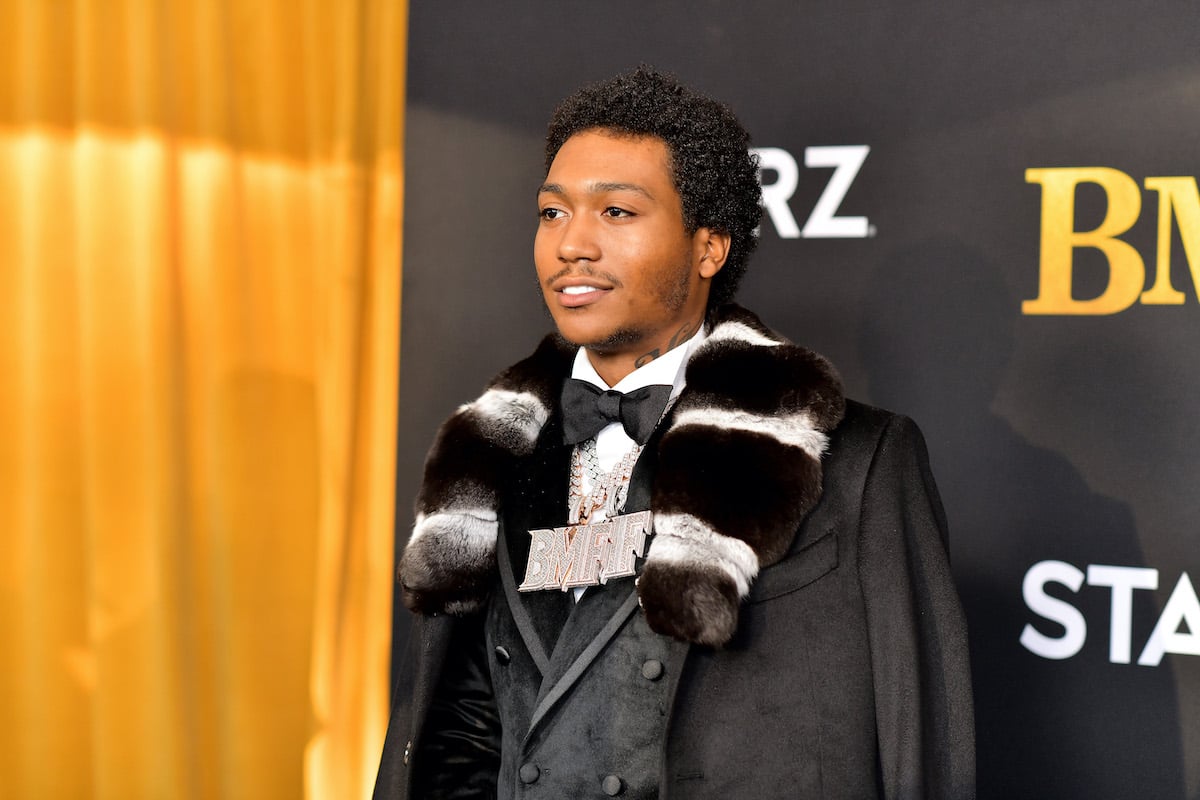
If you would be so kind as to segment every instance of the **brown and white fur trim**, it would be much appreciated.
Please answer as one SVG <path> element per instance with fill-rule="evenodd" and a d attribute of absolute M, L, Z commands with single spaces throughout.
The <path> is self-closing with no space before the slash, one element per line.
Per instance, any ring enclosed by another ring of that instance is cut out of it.
<path fill-rule="evenodd" d="M 496 562 L 495 551 L 498 533 L 499 477 L 508 474 L 516 460 L 531 453 L 559 395 L 564 373 L 569 370 L 574 349 L 556 337 L 548 336 L 534 354 L 494 378 L 480 398 L 459 408 L 441 427 L 426 460 L 424 479 L 416 501 L 416 522 L 401 560 L 398 575 L 405 605 L 415 612 L 467 614 L 483 608 Z"/>
<path fill-rule="evenodd" d="M 778 561 L 786 552 L 802 520 L 816 504 L 821 494 L 821 459 L 830 432 L 844 415 L 844 400 L 840 380 L 827 360 L 770 332 L 752 313 L 733 305 L 714 310 L 707 323 L 708 335 L 686 365 L 686 387 L 664 424 L 668 426 L 658 444 L 658 462 L 651 495 L 654 536 L 636 587 L 647 622 L 655 631 L 694 643 L 721 647 L 736 631 L 739 608 L 760 569 Z M 557 404 L 562 380 L 568 375 L 574 349 L 550 335 L 533 355 L 495 378 L 481 398 L 463 407 L 442 426 L 426 464 L 425 480 L 417 501 L 417 524 L 401 561 L 399 576 L 408 608 L 421 612 L 469 613 L 482 607 L 495 563 L 499 476 L 535 446 L 539 432 Z"/>

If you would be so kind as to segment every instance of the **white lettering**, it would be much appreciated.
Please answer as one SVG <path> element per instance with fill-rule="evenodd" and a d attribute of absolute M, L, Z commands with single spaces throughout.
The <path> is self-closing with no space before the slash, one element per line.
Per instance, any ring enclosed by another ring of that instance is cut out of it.
<path fill-rule="evenodd" d="M 1083 616 L 1074 606 L 1045 594 L 1045 585 L 1050 582 L 1060 583 L 1074 592 L 1078 591 L 1084 580 L 1084 573 L 1068 563 L 1057 561 L 1042 561 L 1030 568 L 1025 575 L 1022 591 L 1027 606 L 1040 616 L 1062 625 L 1065 630 L 1061 637 L 1054 638 L 1044 635 L 1027 623 L 1020 636 L 1020 643 L 1035 654 L 1048 659 L 1065 659 L 1076 655 L 1082 648 L 1086 640 L 1087 626 Z"/>
<path fill-rule="evenodd" d="M 1157 666 L 1167 652 L 1179 654 L 1200 655 L 1200 602 L 1186 572 L 1181 576 L 1165 606 L 1155 627 L 1138 661 L 1138 665 Z M 1181 632 L 1180 627 L 1186 623 L 1187 631 Z"/>
<path fill-rule="evenodd" d="M 1158 573 L 1157 569 L 1099 565 L 1089 565 L 1087 571 L 1088 585 L 1112 587 L 1109 659 L 1111 663 L 1130 664 L 1133 589 L 1158 589 Z"/>
<path fill-rule="evenodd" d="M 1053 582 L 1061 584 L 1073 592 L 1079 592 L 1085 573 L 1065 562 L 1048 560 L 1033 565 L 1026 573 L 1021 590 L 1029 610 L 1064 627 L 1064 634 L 1057 638 L 1046 636 L 1027 623 L 1020 636 L 1021 644 L 1035 654 L 1048 659 L 1066 659 L 1078 654 L 1086 641 L 1087 622 L 1080 611 L 1071 604 L 1048 595 L 1045 590 L 1047 584 Z M 1189 576 L 1185 571 L 1180 576 L 1156 623 L 1137 661 L 1142 666 L 1158 666 L 1166 653 L 1200 656 L 1200 602 Z M 1086 575 L 1088 586 L 1107 587 L 1111 590 L 1109 662 L 1117 664 L 1129 664 L 1131 660 L 1134 590 L 1155 590 L 1159 588 L 1159 569 L 1105 565 L 1088 565 Z"/>
<path fill-rule="evenodd" d="M 788 204 L 798 185 L 799 174 L 797 163 L 791 154 L 782 148 L 766 147 L 750 149 L 750 153 L 759 157 L 761 183 L 761 169 L 772 169 L 777 175 L 775 183 L 762 185 L 762 193 L 763 205 L 779 236 L 785 239 L 800 238 L 801 232 Z"/>
<path fill-rule="evenodd" d="M 869 234 L 869 224 L 866 216 L 839 217 L 835 215 L 871 149 L 866 145 L 809 147 L 805 151 L 805 167 L 836 167 L 834 172 L 813 209 L 801 233 L 804 238 L 866 238 Z"/>
<path fill-rule="evenodd" d="M 785 149 L 773 147 L 751 148 L 750 153 L 759 157 L 760 177 L 764 169 L 776 172 L 774 183 L 762 184 L 763 207 L 778 234 L 782 239 L 809 238 L 864 238 L 874 235 L 868 220 L 865 216 L 836 216 L 838 211 L 870 151 L 869 145 L 849 145 L 845 146 L 814 146 L 805 148 L 805 167 L 835 168 L 802 229 L 798 225 L 789 203 L 799 184 L 799 168 L 795 158 Z"/>

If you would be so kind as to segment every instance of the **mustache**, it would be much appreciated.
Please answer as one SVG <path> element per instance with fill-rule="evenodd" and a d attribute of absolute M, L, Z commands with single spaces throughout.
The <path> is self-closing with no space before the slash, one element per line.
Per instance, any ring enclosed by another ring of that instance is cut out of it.
<path fill-rule="evenodd" d="M 609 272 L 597 269 L 586 263 L 578 266 L 567 265 L 557 272 L 546 278 L 542 283 L 547 287 L 560 279 L 568 277 L 586 277 L 600 279 L 616 288 L 624 288 L 623 282 L 616 276 Z"/>

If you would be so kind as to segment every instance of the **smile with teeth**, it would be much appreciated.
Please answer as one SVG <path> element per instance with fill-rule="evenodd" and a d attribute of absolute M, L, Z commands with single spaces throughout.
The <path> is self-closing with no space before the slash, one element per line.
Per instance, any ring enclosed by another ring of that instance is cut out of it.
<path fill-rule="evenodd" d="M 572 309 L 590 306 L 598 302 L 607 295 L 611 289 L 602 285 L 584 284 L 569 284 L 557 289 L 558 304 L 564 308 Z"/>

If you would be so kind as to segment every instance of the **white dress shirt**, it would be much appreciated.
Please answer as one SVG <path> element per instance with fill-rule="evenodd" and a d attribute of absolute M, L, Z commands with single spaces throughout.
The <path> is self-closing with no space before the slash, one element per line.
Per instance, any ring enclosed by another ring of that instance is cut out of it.
<path fill-rule="evenodd" d="M 673 402 L 685 386 L 685 366 L 692 353 L 706 337 L 702 328 L 691 339 L 635 370 L 611 387 L 600 377 L 591 363 L 584 348 L 578 349 L 574 362 L 571 377 L 588 382 L 603 390 L 611 389 L 625 393 L 650 385 L 672 385 L 672 390 L 669 402 Z M 596 436 L 596 452 L 598 465 L 602 473 L 610 472 L 636 445 L 619 422 L 614 422 L 602 429 Z M 597 508 L 589 515 L 589 522 L 600 522 L 607 518 L 605 508 Z M 593 482 L 585 472 L 582 486 L 585 496 L 592 492 Z M 573 589 L 576 602 L 582 595 L 585 588 Z"/>
<path fill-rule="evenodd" d="M 691 339 L 635 370 L 611 387 L 600 377 L 591 363 L 584 348 L 578 349 L 574 362 L 571 377 L 585 381 L 603 390 L 611 389 L 625 393 L 647 386 L 656 385 L 672 385 L 670 400 L 674 400 L 684 388 L 685 365 L 691 354 L 706 337 L 702 328 Z M 596 436 L 596 452 L 600 470 L 606 474 L 636 445 L 619 422 L 614 422 L 602 429 Z M 590 479 L 584 475 L 584 492 L 591 492 Z M 599 522 L 602 518 L 592 519 Z"/>

